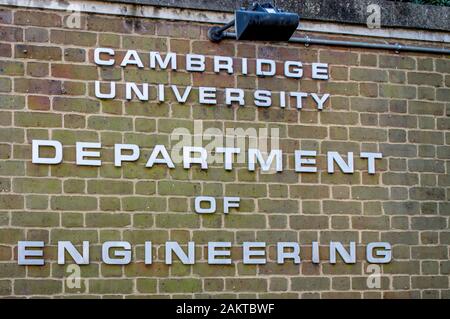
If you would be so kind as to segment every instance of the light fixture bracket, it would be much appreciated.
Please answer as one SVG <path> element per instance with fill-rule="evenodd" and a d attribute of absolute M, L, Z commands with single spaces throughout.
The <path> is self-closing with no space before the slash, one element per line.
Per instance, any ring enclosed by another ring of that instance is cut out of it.
<path fill-rule="evenodd" d="M 223 39 L 225 31 L 233 26 L 235 27 L 237 40 L 249 40 L 272 41 L 288 41 L 299 25 L 299 14 L 286 12 L 273 6 L 269 3 L 261 4 L 255 3 L 248 9 L 243 9 L 235 11 L 235 19 L 221 27 L 214 26 L 208 30 L 208 38 L 214 42 L 219 42 Z"/>

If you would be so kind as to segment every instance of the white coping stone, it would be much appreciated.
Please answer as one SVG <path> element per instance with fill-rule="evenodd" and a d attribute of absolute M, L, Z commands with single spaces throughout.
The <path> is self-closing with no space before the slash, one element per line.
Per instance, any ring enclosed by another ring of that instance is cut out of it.
<path fill-rule="evenodd" d="M 171 20 L 192 21 L 206 23 L 213 23 L 224 24 L 230 21 L 234 18 L 233 14 L 211 11 L 162 7 L 158 7 L 147 5 L 139 5 L 80 0 L 71 0 L 69 5 L 67 2 L 46 0 L 0 0 L 0 5 L 68 11 L 75 11 L 102 14 L 130 16 Z M 450 34 L 446 32 L 415 30 L 396 28 L 389 28 L 371 29 L 361 26 L 301 20 L 298 30 L 303 31 L 352 35 L 398 39 L 450 43 Z"/>

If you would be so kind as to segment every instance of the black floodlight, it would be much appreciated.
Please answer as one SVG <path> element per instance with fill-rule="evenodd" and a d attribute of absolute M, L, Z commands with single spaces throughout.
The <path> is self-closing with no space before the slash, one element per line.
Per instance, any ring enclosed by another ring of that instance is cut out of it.
<path fill-rule="evenodd" d="M 235 27 L 237 40 L 256 40 L 279 41 L 288 41 L 298 26 L 299 22 L 299 16 L 294 13 L 281 12 L 270 4 L 259 5 L 258 3 L 253 11 L 247 10 L 239 10 L 235 12 Z"/>
<path fill-rule="evenodd" d="M 222 27 L 212 27 L 208 33 L 209 39 L 214 42 L 219 42 L 224 37 L 224 31 L 233 26 L 235 26 L 237 40 L 252 40 L 275 41 L 288 41 L 299 25 L 299 14 L 284 12 L 278 9 L 269 3 L 261 4 L 256 3 L 248 10 L 243 9 L 235 11 L 235 20 Z"/>

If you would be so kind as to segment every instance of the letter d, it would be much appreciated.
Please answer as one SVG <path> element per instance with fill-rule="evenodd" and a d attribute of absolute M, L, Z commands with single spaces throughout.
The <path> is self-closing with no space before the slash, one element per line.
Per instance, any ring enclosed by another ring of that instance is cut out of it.
<path fill-rule="evenodd" d="M 32 163 L 37 164 L 58 164 L 62 162 L 63 154 L 62 149 L 62 145 L 59 141 L 45 140 L 32 140 Z M 42 146 L 49 147 L 53 147 L 55 150 L 55 155 L 52 157 L 40 157 L 40 147 Z"/>

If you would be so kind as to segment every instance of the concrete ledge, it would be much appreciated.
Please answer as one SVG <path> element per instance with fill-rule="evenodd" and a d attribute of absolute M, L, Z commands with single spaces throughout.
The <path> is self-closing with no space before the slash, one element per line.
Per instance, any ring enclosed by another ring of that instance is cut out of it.
<path fill-rule="evenodd" d="M 388 27 L 396 27 L 432 30 L 450 31 L 450 7 L 423 5 L 383 0 L 275 0 L 271 1 L 278 6 L 286 10 L 299 13 L 302 19 L 345 23 L 352 24 L 366 24 L 367 17 L 371 14 L 367 12 L 367 6 L 371 4 L 376 4 L 380 6 L 381 10 L 381 26 Z M 232 12 L 236 9 L 242 6 L 247 6 L 254 1 L 226 0 L 107 0 L 111 2 L 169 7 L 184 8 L 225 12 Z M 270 0 L 262 0 L 259 2 L 266 2 Z"/>
<path fill-rule="evenodd" d="M 114 15 L 134 17 L 142 17 L 154 19 L 161 19 L 183 21 L 188 21 L 213 24 L 224 24 L 233 19 L 233 11 L 219 11 L 200 9 L 189 9 L 172 6 L 159 6 L 147 4 L 147 5 L 132 3 L 124 3 L 124 1 L 77 0 L 70 0 L 70 4 L 66 1 L 42 0 L 0 0 L 0 5 L 49 10 L 66 11 L 72 6 L 71 10 L 76 9 L 82 12 L 109 15 Z M 426 41 L 444 43 L 450 43 L 450 32 L 437 30 L 416 29 L 396 27 L 386 27 L 371 29 L 364 24 L 351 24 L 328 21 L 312 20 L 307 20 L 303 19 L 297 31 L 304 32 L 315 32 L 329 34 L 334 34 L 349 35 L 376 38 L 389 38 L 393 41 L 398 40 L 403 40 Z"/>

